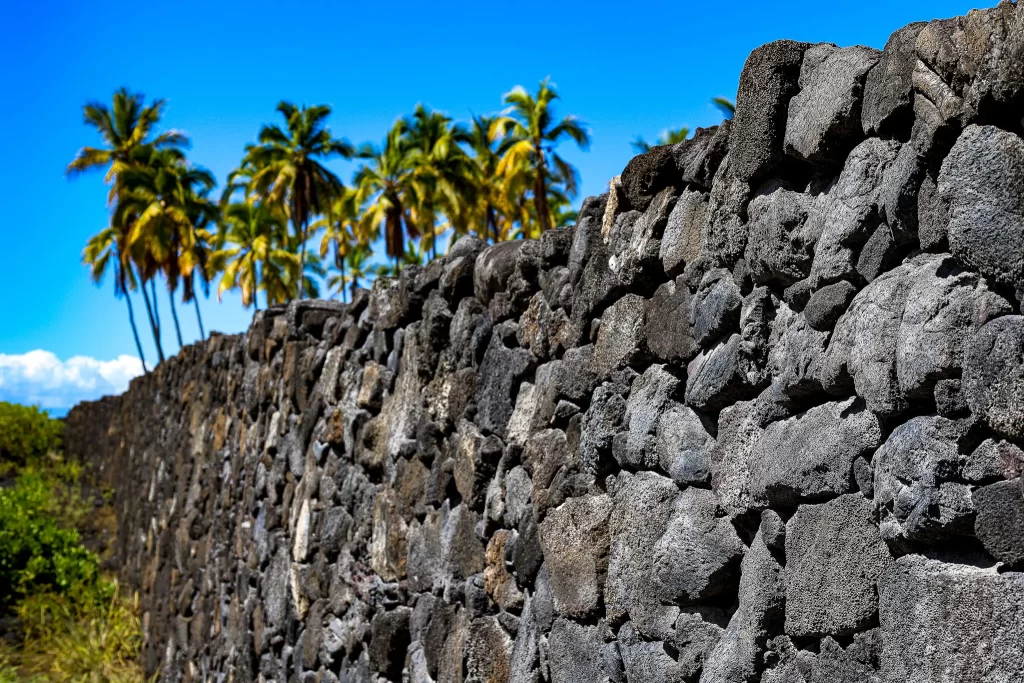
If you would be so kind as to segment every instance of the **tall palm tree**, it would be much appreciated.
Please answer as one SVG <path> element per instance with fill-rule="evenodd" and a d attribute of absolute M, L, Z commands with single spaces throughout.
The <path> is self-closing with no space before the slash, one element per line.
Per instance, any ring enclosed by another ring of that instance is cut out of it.
<path fill-rule="evenodd" d="M 114 205 L 125 187 L 121 177 L 129 167 L 138 163 L 139 156 L 146 157 L 148 148 L 175 150 L 186 146 L 190 143 L 183 133 L 172 130 L 154 136 L 154 128 L 159 121 L 165 104 L 165 100 L 155 100 L 146 106 L 145 96 L 122 87 L 113 94 L 111 106 L 95 101 L 87 103 L 83 108 L 84 122 L 98 131 L 106 147 L 82 147 L 66 169 L 67 177 L 75 177 L 87 171 L 106 167 L 105 180 L 111 185 L 107 202 Z M 118 270 L 127 284 L 135 281 L 127 243 L 123 241 L 117 251 L 119 262 Z M 159 360 L 164 360 L 159 335 L 159 325 L 142 281 L 141 287 L 151 328 L 153 332 Z M 128 226 L 125 222 L 116 223 L 112 220 L 111 227 L 126 234 Z M 137 334 L 133 323 L 133 333 Z"/>
<path fill-rule="evenodd" d="M 677 129 L 671 129 L 663 132 L 655 143 L 656 146 L 673 145 L 683 141 L 689 136 L 689 127 L 682 127 Z M 630 143 L 636 153 L 641 154 L 651 150 L 652 145 L 648 143 L 640 136 Z"/>
<path fill-rule="evenodd" d="M 559 97 L 553 84 L 546 79 L 541 82 L 535 95 L 518 86 L 504 96 L 504 101 L 509 107 L 494 122 L 494 128 L 504 136 L 502 147 L 503 154 L 499 171 L 514 174 L 525 166 L 533 170 L 533 198 L 539 231 L 543 232 L 551 227 L 547 188 L 550 183 L 563 183 L 568 196 L 575 196 L 578 186 L 578 171 L 554 151 L 557 144 L 568 137 L 583 149 L 589 148 L 590 135 L 577 117 L 569 115 L 555 123 L 552 102 Z"/>
<path fill-rule="evenodd" d="M 417 153 L 411 149 L 405 136 L 407 129 L 406 123 L 399 119 L 388 133 L 381 148 L 367 143 L 360 147 L 358 157 L 367 161 L 357 169 L 353 182 L 358 192 L 357 199 L 359 204 L 365 206 L 361 221 L 370 234 L 383 233 L 387 257 L 394 259 L 396 268 L 400 269 L 399 261 L 404 255 L 407 236 L 415 238 L 420 236 L 418 225 L 411 217 L 410 209 L 417 204 L 423 193 L 423 188 L 415 176 L 415 160 Z"/>
<path fill-rule="evenodd" d="M 493 132 L 495 117 L 481 116 L 474 116 L 468 129 L 462 134 L 466 145 L 473 154 L 474 168 L 474 190 L 472 194 L 475 204 L 475 222 L 483 227 L 477 232 L 480 238 L 496 242 L 501 239 L 499 224 L 501 220 L 499 214 L 506 203 L 503 179 L 497 170 L 501 159 Z"/>
<path fill-rule="evenodd" d="M 122 172 L 124 187 L 118 202 L 118 210 L 132 217 L 129 235 L 129 247 L 142 249 L 146 262 L 154 264 L 156 269 L 164 275 L 179 347 L 184 346 L 174 296 L 182 279 L 190 280 L 197 261 L 197 242 L 206 242 L 209 236 L 195 224 L 199 221 L 208 223 L 215 215 L 215 205 L 205 198 L 215 184 L 212 174 L 204 169 L 187 164 L 178 150 L 158 150 L 150 148 L 148 163 L 132 164 Z M 153 276 L 146 269 L 143 274 Z"/>
<path fill-rule="evenodd" d="M 132 161 L 132 156 L 140 147 L 149 146 L 157 148 L 179 148 L 188 146 L 189 140 L 183 133 L 173 130 L 152 137 L 154 126 L 159 122 L 166 100 L 154 100 L 149 106 L 145 105 L 145 96 L 141 93 L 134 93 L 123 87 L 114 93 L 111 107 L 97 101 L 90 102 L 83 106 L 84 123 L 96 129 L 106 143 L 106 147 L 83 146 L 68 165 L 65 174 L 70 177 L 101 167 L 107 167 L 105 179 L 112 186 L 107 200 L 113 202 L 119 189 L 118 176 Z"/>
<path fill-rule="evenodd" d="M 248 145 L 242 167 L 250 172 L 250 189 L 260 201 L 268 201 L 286 206 L 298 243 L 300 272 L 305 272 L 306 244 L 311 217 L 326 212 L 332 198 L 338 194 L 343 186 L 341 180 L 320 162 L 336 156 L 350 158 L 355 151 L 346 140 L 333 138 L 325 123 L 332 110 L 329 106 L 296 107 L 293 103 L 281 101 L 276 108 L 286 120 L 286 130 L 270 123 L 261 129 L 257 144 Z M 300 298 L 304 290 L 300 288 Z"/>
<path fill-rule="evenodd" d="M 144 372 L 148 372 L 144 355 L 135 321 L 129 290 L 137 286 L 129 263 L 122 257 L 127 243 L 127 234 L 119 227 L 109 226 L 99 233 L 90 238 L 83 252 L 82 261 L 90 267 L 91 280 L 100 285 L 109 266 L 114 269 L 114 288 L 116 297 L 124 297 L 127 303 L 129 320 L 137 350 Z"/>
<path fill-rule="evenodd" d="M 209 259 L 209 271 L 221 274 L 217 294 L 219 301 L 225 291 L 240 289 L 243 306 L 258 309 L 258 291 L 263 289 L 268 305 L 286 302 L 292 296 L 286 285 L 287 277 L 286 272 L 290 265 L 298 265 L 298 255 L 289 251 L 287 221 L 282 212 L 262 203 L 243 202 L 230 203 L 225 209 L 222 224 Z"/>
<path fill-rule="evenodd" d="M 457 236 L 467 233 L 471 223 L 475 172 L 473 161 L 460 146 L 469 140 L 465 127 L 453 125 L 451 118 L 439 112 L 429 110 L 420 103 L 406 123 L 408 143 L 413 152 L 412 159 L 415 169 L 415 177 L 424 189 L 419 202 L 411 208 L 411 217 L 417 222 L 421 238 L 421 251 L 430 250 L 432 257 L 436 257 L 436 237 L 450 227 Z M 447 224 L 437 222 L 442 214 Z"/>
<path fill-rule="evenodd" d="M 350 301 L 361 285 L 361 281 L 370 277 L 371 271 L 367 265 L 372 252 L 368 245 L 357 244 L 346 252 L 340 264 L 335 263 L 335 271 L 328 276 L 326 284 L 329 290 L 335 291 L 344 302 L 345 296 L 345 286 L 349 285 Z"/>
<path fill-rule="evenodd" d="M 345 271 L 348 256 L 354 251 L 368 249 L 369 236 L 360 221 L 361 216 L 358 192 L 355 188 L 345 188 L 339 197 L 334 200 L 328 218 L 322 218 L 310 227 L 314 229 L 324 229 L 320 247 L 320 258 L 326 257 L 333 244 L 334 250 L 334 266 L 340 273 L 341 280 L 346 282 Z M 344 300 L 343 284 L 338 290 Z M 328 280 L 328 289 L 334 288 Z"/>

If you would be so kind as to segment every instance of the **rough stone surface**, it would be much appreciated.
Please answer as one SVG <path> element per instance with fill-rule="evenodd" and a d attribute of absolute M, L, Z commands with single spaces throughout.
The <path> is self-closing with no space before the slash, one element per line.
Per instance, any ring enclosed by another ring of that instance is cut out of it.
<path fill-rule="evenodd" d="M 893 563 L 872 519 L 871 504 L 859 494 L 849 494 L 820 505 L 802 506 L 786 525 L 786 634 L 794 636 L 848 635 L 870 627 L 877 618 L 878 609 L 876 587 L 878 579 Z"/>
<path fill-rule="evenodd" d="M 882 636 L 881 661 L 881 679 L 887 683 L 915 680 L 977 681 L 981 683 L 1009 683 L 1024 677 L 1024 640 L 1020 636 L 1024 623 L 1024 576 L 1018 573 L 998 574 L 992 569 L 928 559 L 918 555 L 908 555 L 897 560 L 895 566 L 879 583 L 879 623 Z"/>
<path fill-rule="evenodd" d="M 1019 229 L 1024 220 L 1024 194 L 1019 190 L 1024 184 L 1024 140 L 1018 135 L 990 126 L 975 126 L 967 128 L 957 141 L 943 165 L 938 180 L 938 192 L 949 207 L 948 239 L 953 255 L 985 276 L 1024 292 L 1024 233 Z"/>
<path fill-rule="evenodd" d="M 300 301 L 259 311 L 241 336 L 211 335 L 133 381 L 124 395 L 78 405 L 65 419 L 65 450 L 113 491 L 119 532 L 112 564 L 126 590 L 138 595 L 143 631 L 141 664 L 163 683 L 234 680 L 273 683 L 891 683 L 911 681 L 1016 683 L 1024 679 L 1024 319 L 1019 315 L 1024 281 L 1024 126 L 1024 9 L 1007 1 L 996 7 L 896 31 L 883 52 L 781 41 L 756 50 L 743 68 L 735 119 L 635 158 L 602 196 L 584 199 L 574 226 L 496 245 L 462 236 L 444 257 L 356 291 L 349 302 Z"/>
<path fill-rule="evenodd" d="M 808 44 L 784 40 L 765 45 L 755 50 L 747 59 L 741 74 L 736 103 L 736 112 L 731 124 L 729 147 L 730 163 L 739 177 L 747 180 L 771 174 L 784 158 L 783 144 L 786 133 L 787 118 L 790 101 L 798 92 L 801 63 Z"/>
<path fill-rule="evenodd" d="M 861 125 L 861 113 L 865 80 L 868 73 L 879 59 L 879 53 L 873 49 L 858 46 L 835 50 L 812 71 L 801 90 L 790 102 L 786 126 L 785 145 L 786 152 L 802 160 L 821 165 L 839 164 L 863 136 Z"/>
<path fill-rule="evenodd" d="M 964 388 L 968 403 L 973 413 L 983 420 L 995 431 L 1011 439 L 1024 440 L 1024 341 L 1024 316 L 1006 316 L 996 319 L 983 326 L 971 340 L 964 362 Z"/>

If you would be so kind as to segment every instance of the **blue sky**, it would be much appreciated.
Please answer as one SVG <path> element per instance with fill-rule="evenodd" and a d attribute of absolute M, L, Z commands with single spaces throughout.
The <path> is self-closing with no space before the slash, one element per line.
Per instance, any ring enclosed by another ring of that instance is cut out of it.
<path fill-rule="evenodd" d="M 222 183 L 262 124 L 274 120 L 277 101 L 332 105 L 331 130 L 355 143 L 380 140 L 389 124 L 421 102 L 461 119 L 500 109 L 502 94 L 518 83 L 531 87 L 550 74 L 563 98 L 559 112 L 577 114 L 587 122 L 594 140 L 589 152 L 564 151 L 581 170 L 583 195 L 597 194 L 631 157 L 630 140 L 640 133 L 650 140 L 669 127 L 712 125 L 721 117 L 708 100 L 719 95 L 733 97 L 745 57 L 756 46 L 780 38 L 882 47 L 892 31 L 913 21 L 963 14 L 974 5 L 964 1 L 827 3 L 806 1 L 712 3 L 708 2 L 525 2 L 500 6 L 481 3 L 350 3 L 182 2 L 176 3 L 68 2 L 8 3 L 0 30 L 1 129 L 6 132 L 0 185 L 7 190 L 0 289 L 5 296 L 0 327 L 0 399 L 65 403 L 119 389 L 132 361 L 123 359 L 117 367 L 93 365 L 75 357 L 106 363 L 136 355 L 123 302 L 113 298 L 111 282 L 94 287 L 79 259 L 83 245 L 108 220 L 101 173 L 69 182 L 62 171 L 79 147 L 99 141 L 81 122 L 80 105 L 91 99 L 106 100 L 119 85 L 169 100 L 164 123 L 192 135 L 191 159 L 213 171 Z M 206 327 L 229 332 L 243 331 L 251 316 L 233 295 L 202 302 Z M 165 350 L 176 352 L 166 298 L 161 298 Z M 197 335 L 193 311 L 180 310 L 184 335 L 191 341 Z M 52 354 L 44 363 L 23 361 L 26 353 L 39 350 Z M 354 166 L 337 162 L 335 169 L 348 181 Z M 154 360 L 153 341 L 143 334 L 147 359 Z M 56 386 L 41 398 L 40 382 Z"/>

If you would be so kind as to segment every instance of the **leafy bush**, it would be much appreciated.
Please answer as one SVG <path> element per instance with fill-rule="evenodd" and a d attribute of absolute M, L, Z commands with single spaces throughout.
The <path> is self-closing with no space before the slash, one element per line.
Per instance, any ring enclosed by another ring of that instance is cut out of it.
<path fill-rule="evenodd" d="M 0 401 L 0 461 L 9 461 L 20 465 L 43 456 L 60 448 L 63 423 L 59 420 L 51 419 L 48 414 L 35 407 L 25 406 Z"/>
<path fill-rule="evenodd" d="M 78 532 L 72 528 L 63 528 L 53 514 L 54 490 L 52 483 L 39 474 L 30 473 L 20 476 L 13 488 L 0 489 L 0 611 L 6 611 L 14 600 L 33 593 L 50 592 L 78 599 L 93 594 L 96 590 L 98 579 L 98 562 L 96 557 L 81 545 Z"/>

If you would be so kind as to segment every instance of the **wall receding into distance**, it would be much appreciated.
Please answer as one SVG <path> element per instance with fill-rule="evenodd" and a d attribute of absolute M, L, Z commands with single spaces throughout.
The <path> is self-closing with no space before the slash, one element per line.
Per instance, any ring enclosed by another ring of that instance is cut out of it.
<path fill-rule="evenodd" d="M 961 18 L 908 26 L 894 34 L 884 50 L 778 41 L 753 51 L 741 75 L 735 119 L 633 159 L 606 195 L 585 200 L 575 227 L 493 247 L 465 237 L 444 258 L 378 282 L 348 304 L 311 300 L 257 313 L 248 333 L 189 346 L 117 397 L 80 405 L 68 416 L 67 447 L 115 486 L 121 578 L 139 592 L 144 613 L 144 665 L 167 681 L 527 683 L 704 683 L 1019 682 L 1024 678 L 1024 316 L 1024 7 L 1007 3 Z"/>

